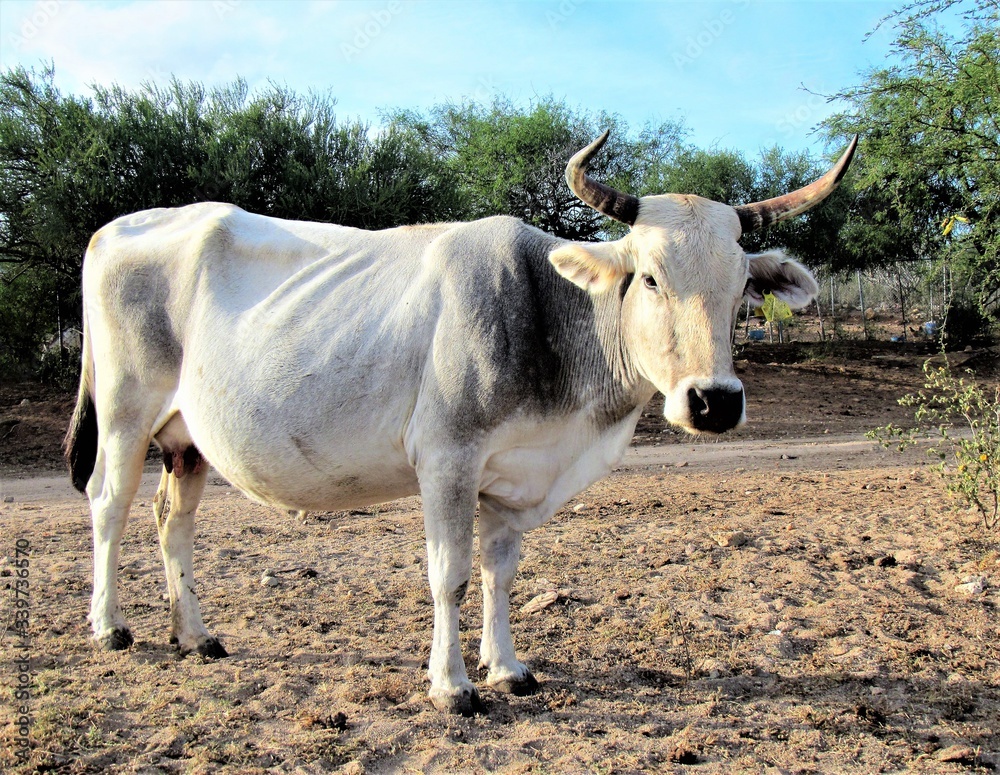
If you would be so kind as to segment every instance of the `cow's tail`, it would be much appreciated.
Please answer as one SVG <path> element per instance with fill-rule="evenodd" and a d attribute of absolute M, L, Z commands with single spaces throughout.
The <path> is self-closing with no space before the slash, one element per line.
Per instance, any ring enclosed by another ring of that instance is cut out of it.
<path fill-rule="evenodd" d="M 64 454 L 70 472 L 73 486 L 79 491 L 84 493 L 95 467 L 98 448 L 98 428 L 96 408 L 93 400 L 94 362 L 87 321 L 84 312 L 83 335 L 81 346 L 82 361 L 77 403 L 64 442 Z"/>

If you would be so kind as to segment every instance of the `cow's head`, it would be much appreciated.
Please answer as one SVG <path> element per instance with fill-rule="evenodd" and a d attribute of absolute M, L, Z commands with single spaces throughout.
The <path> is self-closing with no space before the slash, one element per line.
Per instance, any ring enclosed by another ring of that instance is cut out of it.
<path fill-rule="evenodd" d="M 623 239 L 614 242 L 565 244 L 552 252 L 549 259 L 563 276 L 592 293 L 605 293 L 631 275 L 623 300 L 623 326 L 626 350 L 636 370 L 665 395 L 665 418 L 690 432 L 722 433 L 739 425 L 745 420 L 743 386 L 733 371 L 731 341 L 736 313 L 745 297 L 759 305 L 768 291 L 797 309 L 807 305 L 819 290 L 810 270 L 776 250 L 748 256 L 737 243 L 742 234 L 799 214 L 819 203 L 835 189 L 845 173 L 857 143 L 856 137 L 835 166 L 820 179 L 797 191 L 770 200 L 733 207 L 696 196 L 669 194 L 636 198 L 591 179 L 585 172 L 589 162 L 607 140 L 607 132 L 570 159 L 566 173 L 569 186 L 582 201 L 600 212 L 633 227 Z"/>

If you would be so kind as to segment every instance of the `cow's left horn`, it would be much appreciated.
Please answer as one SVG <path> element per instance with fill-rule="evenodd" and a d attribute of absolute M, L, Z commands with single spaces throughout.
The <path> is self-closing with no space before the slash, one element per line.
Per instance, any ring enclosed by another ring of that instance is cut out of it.
<path fill-rule="evenodd" d="M 566 173 L 566 180 L 573 193 L 582 201 L 602 214 L 631 226 L 637 218 L 639 206 L 639 199 L 631 195 L 620 192 L 613 188 L 592 179 L 586 173 L 590 161 L 603 146 L 609 137 L 608 129 L 601 136 L 573 156 L 567 164 Z"/>
<path fill-rule="evenodd" d="M 858 142 L 856 134 L 847 149 L 836 164 L 824 175 L 809 185 L 788 194 L 759 202 L 735 207 L 744 233 L 759 229 L 802 213 L 815 206 L 833 192 L 841 182 L 852 159 Z"/>

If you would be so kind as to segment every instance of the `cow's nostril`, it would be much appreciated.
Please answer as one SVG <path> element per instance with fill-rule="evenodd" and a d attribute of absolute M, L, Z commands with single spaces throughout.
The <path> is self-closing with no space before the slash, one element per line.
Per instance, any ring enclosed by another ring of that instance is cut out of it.
<path fill-rule="evenodd" d="M 692 387 L 687 391 L 692 424 L 696 430 L 717 433 L 725 432 L 737 426 L 743 417 L 744 400 L 742 390 L 735 390 L 719 388 L 700 388 Z"/>
<path fill-rule="evenodd" d="M 688 391 L 688 397 L 690 410 L 693 415 L 706 415 L 709 411 L 709 407 L 700 388 L 691 387 Z"/>

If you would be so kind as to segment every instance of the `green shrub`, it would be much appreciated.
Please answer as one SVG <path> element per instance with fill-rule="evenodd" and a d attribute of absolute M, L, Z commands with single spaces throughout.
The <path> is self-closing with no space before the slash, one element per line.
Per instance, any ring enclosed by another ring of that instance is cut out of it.
<path fill-rule="evenodd" d="M 928 453 L 941 459 L 937 468 L 944 479 L 946 488 L 980 513 L 986 526 L 991 529 L 1000 524 L 1000 387 L 988 392 L 972 378 L 972 371 L 967 372 L 969 377 L 957 377 L 946 367 L 935 367 L 928 361 L 924 366 L 925 382 L 922 390 L 899 399 L 900 405 L 914 407 L 914 427 L 904 428 L 890 424 L 868 432 L 868 437 L 878 440 L 885 448 L 894 446 L 901 451 L 921 441 L 931 441 Z"/>

